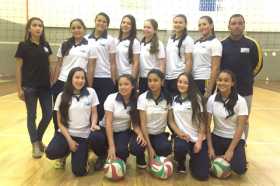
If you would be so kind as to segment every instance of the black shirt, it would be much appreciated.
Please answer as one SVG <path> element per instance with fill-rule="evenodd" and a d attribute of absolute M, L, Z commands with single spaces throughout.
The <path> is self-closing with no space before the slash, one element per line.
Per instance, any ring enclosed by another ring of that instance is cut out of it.
<path fill-rule="evenodd" d="M 223 50 L 222 54 L 221 63 L 221 70 L 227 69 L 231 71 L 236 75 L 237 83 L 237 90 L 240 95 L 244 96 L 253 95 L 253 90 L 254 76 L 258 74 L 262 67 L 263 62 L 261 49 L 258 43 L 254 39 L 244 36 L 239 40 L 233 40 L 229 37 L 222 41 Z"/>
<path fill-rule="evenodd" d="M 48 58 L 52 53 L 51 49 L 48 43 L 47 42 L 38 44 L 33 43 L 32 41 L 28 40 L 29 41 L 21 42 L 19 43 L 15 56 L 17 58 L 21 58 L 23 61 L 22 70 L 21 68 L 22 74 L 22 86 L 24 87 L 41 88 L 49 88 L 50 86 L 49 62 Z"/>

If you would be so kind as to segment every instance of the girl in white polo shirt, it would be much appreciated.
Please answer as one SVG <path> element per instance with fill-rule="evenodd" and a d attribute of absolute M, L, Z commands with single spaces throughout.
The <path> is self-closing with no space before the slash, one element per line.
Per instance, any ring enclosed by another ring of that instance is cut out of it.
<path fill-rule="evenodd" d="M 177 90 L 176 83 L 178 75 L 184 72 L 190 73 L 192 69 L 192 60 L 193 44 L 194 44 L 193 40 L 187 33 L 187 20 L 186 16 L 182 14 L 177 14 L 173 19 L 173 25 L 174 33 L 168 40 L 166 48 L 166 75 L 165 77 L 166 81 L 166 85 L 165 85 L 168 91 L 173 95 L 177 94 Z"/>
<path fill-rule="evenodd" d="M 46 150 L 46 155 L 50 160 L 64 158 L 64 160 L 61 165 L 61 168 L 64 167 L 65 162 L 65 158 L 70 152 L 72 157 L 71 156 L 72 172 L 77 176 L 82 176 L 86 174 L 88 170 L 87 162 L 88 156 L 88 141 L 87 139 L 90 133 L 90 127 L 94 128 L 97 124 L 97 111 L 96 107 L 99 103 L 97 96 L 93 88 L 87 88 L 87 83 L 86 74 L 84 70 L 79 67 L 75 67 L 70 71 L 63 91 L 58 96 L 54 108 L 57 112 L 58 123 L 59 129 L 55 134 L 48 146 Z"/>
<path fill-rule="evenodd" d="M 185 163 L 186 159 L 186 155 L 189 154 L 191 158 L 189 163 L 191 172 L 194 177 L 200 180 L 206 180 L 209 175 L 209 165 L 208 150 L 206 136 L 206 116 L 202 97 L 191 75 L 192 74 L 183 73 L 178 76 L 177 82 L 177 87 L 179 94 L 174 97 L 172 103 L 172 108 L 169 113 L 169 124 L 176 135 L 174 142 L 174 152 L 175 160 L 178 162 L 177 167 L 177 173 L 185 173 L 186 171 Z"/>
<path fill-rule="evenodd" d="M 93 67 L 96 61 L 95 49 L 88 45 L 88 41 L 84 37 L 86 27 L 84 23 L 81 19 L 75 19 L 70 22 L 70 30 L 73 36 L 67 40 L 68 41 L 63 42 L 58 50 L 57 56 L 58 58 L 58 62 L 56 65 L 54 76 L 54 84 L 52 87 L 53 98 L 55 102 L 57 96 L 63 89 L 65 83 L 67 79 L 69 73 L 72 68 L 79 67 L 83 68 L 87 73 L 87 79 L 90 85 L 91 83 L 94 69 Z M 56 114 L 54 112 L 53 118 L 55 129 L 56 130 L 58 129 L 57 122 Z"/>
<path fill-rule="evenodd" d="M 104 104 L 105 114 L 104 118 L 100 124 L 90 135 L 90 144 L 92 148 L 98 157 L 98 159 L 95 165 L 95 170 L 99 170 L 103 168 L 104 162 L 106 158 L 111 159 L 120 158 L 125 161 L 126 161 L 129 155 L 128 145 L 130 140 L 131 141 L 145 147 L 146 143 L 139 126 L 139 114 L 137 110 L 137 101 L 136 82 L 132 76 L 127 74 L 119 76 L 118 83 L 118 92 L 110 94 L 107 98 Z M 131 140 L 131 128 L 133 128 L 133 137 Z"/>
<path fill-rule="evenodd" d="M 149 158 L 149 161 L 153 159 L 155 155 L 164 156 L 168 156 L 172 151 L 171 143 L 168 139 L 168 135 L 165 131 L 167 124 L 167 119 L 169 107 L 170 100 L 167 94 L 162 89 L 164 78 L 164 74 L 160 70 L 156 69 L 152 69 L 148 74 L 148 88 L 150 89 L 139 96 L 137 104 L 137 108 L 140 112 L 140 118 L 141 128 L 145 138 L 147 142 L 147 146 Z M 144 154 L 145 148 L 139 146 L 138 144 L 133 147 L 137 157 L 141 157 L 142 161 L 145 162 L 145 156 Z"/>
<path fill-rule="evenodd" d="M 240 175 L 245 173 L 247 169 L 246 165 L 245 144 L 245 140 L 244 127 L 245 127 L 248 115 L 248 110 L 245 98 L 244 98 L 237 93 L 236 86 L 236 80 L 234 74 L 230 71 L 224 70 L 219 73 L 216 83 L 218 91 L 208 99 L 207 107 L 207 111 L 209 116 L 208 127 L 208 136 L 207 134 L 208 141 L 209 155 L 211 159 L 215 158 L 217 156 L 221 156 L 227 161 L 231 164 L 231 169 L 235 172 Z M 214 129 L 211 136 L 210 128 L 212 117 L 214 122 Z"/>
<path fill-rule="evenodd" d="M 95 47 L 97 58 L 94 75 L 93 80 L 93 85 L 89 85 L 94 88 L 98 96 L 100 103 L 97 108 L 98 110 L 98 118 L 100 122 L 103 118 L 104 114 L 104 109 L 103 104 L 108 95 L 114 92 L 115 83 L 116 79 L 116 63 L 115 56 L 116 50 L 115 41 L 113 37 L 108 34 L 107 30 L 109 26 L 110 20 L 109 16 L 105 12 L 101 12 L 96 15 L 95 20 L 95 27 L 92 33 L 86 37 L 88 40 L 90 45 L 92 45 Z"/>
<path fill-rule="evenodd" d="M 122 75 L 123 74 L 131 74 L 134 78 L 138 78 L 139 65 L 140 43 L 136 37 L 137 32 L 136 27 L 136 23 L 135 18 L 131 15 L 125 15 L 122 19 L 118 38 L 116 42 L 116 60 L 118 76 Z"/>
<path fill-rule="evenodd" d="M 158 30 L 158 24 L 156 20 L 152 19 L 147 19 L 144 23 L 144 27 L 143 32 L 144 36 L 141 42 L 140 59 L 140 74 L 139 85 L 140 93 L 144 92 L 148 89 L 147 84 L 147 75 L 150 70 L 155 69 L 160 69 L 164 74 L 165 70 L 165 51 L 163 43 L 159 40 L 157 32 Z"/>
<path fill-rule="evenodd" d="M 192 73 L 196 83 L 199 88 L 200 92 L 207 98 L 211 95 L 215 87 L 215 82 L 219 71 L 220 61 L 222 53 L 222 45 L 220 41 L 216 38 L 214 30 L 214 24 L 212 18 L 208 16 L 202 16 L 199 20 L 199 31 L 201 34 L 201 38 L 195 42 L 193 53 L 193 69 Z"/>

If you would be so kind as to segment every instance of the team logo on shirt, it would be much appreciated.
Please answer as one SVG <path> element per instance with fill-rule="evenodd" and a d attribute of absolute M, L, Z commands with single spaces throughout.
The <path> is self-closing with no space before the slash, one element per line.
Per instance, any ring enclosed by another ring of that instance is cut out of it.
<path fill-rule="evenodd" d="M 240 48 L 240 53 L 249 53 L 250 52 L 250 48 Z"/>
<path fill-rule="evenodd" d="M 82 103 L 86 106 L 90 106 L 91 104 L 90 99 L 88 98 Z"/>
<path fill-rule="evenodd" d="M 81 53 L 86 53 L 86 50 L 80 50 Z"/>
<path fill-rule="evenodd" d="M 45 52 L 48 53 L 49 53 L 49 49 L 47 47 L 43 47 Z"/>

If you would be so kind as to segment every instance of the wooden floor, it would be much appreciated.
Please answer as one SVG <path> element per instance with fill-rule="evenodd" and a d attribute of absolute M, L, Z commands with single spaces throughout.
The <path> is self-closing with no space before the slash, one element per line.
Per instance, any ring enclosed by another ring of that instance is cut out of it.
<path fill-rule="evenodd" d="M 67 161 L 67 165 L 65 170 L 54 170 L 52 162 L 44 157 L 38 160 L 34 160 L 31 156 L 31 147 L 26 126 L 26 115 L 23 102 L 19 101 L 14 93 L 0 97 L 0 186 L 10 186 L 24 185 L 28 186 L 37 185 L 43 186 L 62 185 L 75 185 L 79 186 L 86 185 L 119 185 L 150 186 L 159 185 L 163 186 L 172 185 L 176 186 L 201 185 L 234 186 L 238 185 L 245 186 L 265 186 L 280 185 L 280 160 L 279 156 L 280 152 L 280 93 L 255 87 L 253 102 L 252 113 L 250 120 L 250 133 L 247 150 L 247 155 L 249 163 L 249 168 L 247 174 L 242 176 L 233 175 L 229 180 L 220 180 L 212 178 L 205 182 L 200 182 L 193 179 L 189 173 L 185 176 L 181 175 L 179 176 L 174 174 L 169 180 L 164 181 L 151 177 L 145 170 L 140 171 L 135 168 L 135 158 L 130 155 L 128 163 L 128 172 L 125 179 L 117 183 L 111 182 L 103 178 L 102 172 L 93 172 L 91 168 L 88 176 L 81 178 L 76 178 L 72 175 L 69 162 L 70 158 Z M 53 126 L 51 122 L 43 141 L 47 144 L 52 136 L 53 132 Z M 95 161 L 94 156 L 90 160 Z"/>

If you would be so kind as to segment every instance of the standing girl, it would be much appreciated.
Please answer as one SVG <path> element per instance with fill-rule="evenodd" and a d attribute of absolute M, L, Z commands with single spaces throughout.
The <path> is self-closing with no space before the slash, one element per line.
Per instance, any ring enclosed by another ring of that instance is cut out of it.
<path fill-rule="evenodd" d="M 116 60 L 118 75 L 119 76 L 123 74 L 130 74 L 135 78 L 137 78 L 139 69 L 139 61 L 140 47 L 140 43 L 136 37 L 137 32 L 136 27 L 136 23 L 135 18 L 131 15 L 125 15 L 122 19 L 120 27 L 119 37 L 118 37 L 116 49 Z"/>
<path fill-rule="evenodd" d="M 58 124 L 59 130 L 55 134 L 51 141 L 46 150 L 46 154 L 49 159 L 60 159 L 66 157 L 71 151 L 71 156 L 72 172 L 77 176 L 82 176 L 86 174 L 88 170 L 87 160 L 88 158 L 88 146 L 87 139 L 90 133 L 90 128 L 97 125 L 97 111 L 96 107 L 99 103 L 97 96 L 93 88 L 87 88 L 87 83 L 86 74 L 84 70 L 79 67 L 74 67 L 69 73 L 63 92 L 60 93 L 57 98 L 54 109 L 57 111 Z M 63 165 L 63 167 L 65 163 L 65 159 Z"/>
<path fill-rule="evenodd" d="M 216 38 L 214 30 L 214 26 L 212 18 L 208 16 L 202 16 L 199 20 L 199 31 L 202 35 L 200 39 L 195 42 L 193 53 L 193 75 L 196 83 L 199 88 L 200 92 L 207 98 L 211 95 L 215 87 L 215 82 L 219 71 L 220 63 L 222 52 L 222 45 L 220 41 Z"/>
<path fill-rule="evenodd" d="M 224 70 L 219 73 L 217 80 L 217 87 L 218 91 L 210 97 L 207 104 L 208 120 L 208 141 L 209 155 L 212 160 L 216 156 L 223 156 L 223 158 L 231 164 L 231 169 L 235 172 L 240 175 L 245 173 L 247 169 L 246 165 L 245 144 L 245 139 L 244 128 L 247 123 L 246 123 L 248 115 L 248 110 L 245 98 L 241 97 L 237 92 L 236 87 L 236 80 L 234 74 L 230 71 Z M 211 135 L 210 128 L 212 117 L 213 116 L 214 125 L 214 129 Z"/>
<path fill-rule="evenodd" d="M 177 82 L 177 87 L 179 94 L 175 96 L 172 102 L 172 108 L 169 113 L 169 124 L 176 135 L 174 142 L 174 155 L 177 162 L 177 173 L 185 173 L 186 169 L 185 165 L 186 155 L 189 154 L 191 158 L 189 163 L 191 172 L 194 177 L 200 180 L 207 180 L 209 173 L 209 165 L 208 150 L 206 136 L 206 119 L 201 95 L 198 90 L 191 75 L 192 74 L 183 73 L 179 75 Z"/>
<path fill-rule="evenodd" d="M 144 138 L 139 126 L 139 114 L 136 107 L 137 103 L 137 94 L 135 86 L 136 82 L 131 75 L 125 74 L 119 77 L 118 82 L 118 92 L 109 95 L 106 100 L 104 104 L 105 116 L 100 125 L 102 125 L 93 127 L 93 131 L 90 136 L 90 142 L 92 147 L 94 151 L 98 157 L 98 159 L 95 165 L 95 170 L 100 170 L 103 166 L 107 155 L 108 159 L 115 159 L 118 157 L 125 161 L 129 155 L 128 144 L 130 140 L 131 132 L 131 125 L 133 128 L 133 135 L 136 143 L 142 146 L 146 145 Z"/>
<path fill-rule="evenodd" d="M 141 128 L 143 132 L 145 139 L 147 142 L 148 153 L 149 157 L 149 161 L 153 159 L 155 155 L 163 156 L 167 156 L 171 153 L 172 149 L 171 144 L 168 140 L 168 133 L 164 133 L 167 125 L 167 119 L 169 107 L 169 98 L 165 93 L 162 88 L 164 79 L 164 75 L 161 71 L 157 69 L 152 69 L 148 74 L 148 86 L 149 90 L 139 96 L 137 106 L 137 108 L 140 112 L 140 118 Z M 135 143 L 131 145 L 131 153 L 137 156 L 143 166 L 145 162 L 145 156 L 144 152 L 146 148 Z"/>
<path fill-rule="evenodd" d="M 43 135 L 51 119 L 52 107 L 52 101 L 50 89 L 50 58 L 49 58 L 52 53 L 51 49 L 48 43 L 45 39 L 44 28 L 43 22 L 40 18 L 34 17 L 29 19 L 26 25 L 24 41 L 19 43 L 15 56 L 16 60 L 16 78 L 18 97 L 25 102 L 27 111 L 27 126 L 29 134 L 33 149 L 32 154 L 33 158 L 40 158 L 44 150 L 44 146 L 42 142 Z M 37 128 L 35 122 L 36 118 L 37 102 L 39 100 L 42 112 L 42 118 Z"/>
<path fill-rule="evenodd" d="M 144 28 L 143 30 L 144 36 L 141 42 L 140 59 L 140 74 L 139 85 L 140 93 L 143 93 L 148 89 L 147 84 L 147 75 L 150 70 L 155 69 L 160 69 L 160 71 L 164 73 L 165 71 L 165 51 L 163 43 L 159 40 L 157 32 L 158 30 L 158 23 L 153 19 L 147 19 L 144 23 Z"/>
<path fill-rule="evenodd" d="M 63 42 L 57 53 L 58 61 L 55 71 L 54 78 L 54 84 L 52 87 L 53 97 L 55 101 L 58 94 L 62 91 L 70 70 L 76 67 L 80 67 L 86 71 L 87 71 L 87 79 L 90 85 L 92 84 L 92 80 L 96 59 L 95 49 L 89 46 L 87 41 L 84 37 L 86 27 L 84 23 L 81 19 L 75 19 L 70 22 L 70 30 L 73 36 L 67 40 L 68 41 Z M 58 127 L 57 122 L 56 113 L 54 113 L 53 118 L 55 130 L 57 131 Z"/>
<path fill-rule="evenodd" d="M 166 87 L 169 92 L 174 96 L 177 92 L 176 82 L 177 80 L 178 75 L 184 72 L 190 73 L 192 69 L 192 61 L 193 43 L 194 43 L 192 38 L 187 34 L 187 19 L 185 15 L 181 14 L 177 15 L 173 18 L 173 23 L 174 33 L 168 40 L 166 48 L 166 77 L 165 75 L 166 83 Z"/>
<path fill-rule="evenodd" d="M 94 46 L 96 50 L 97 59 L 95 69 L 93 80 L 93 85 L 88 85 L 94 88 L 98 96 L 100 103 L 97 108 L 98 110 L 98 118 L 100 122 L 103 118 L 104 114 L 104 109 L 103 104 L 108 95 L 114 92 L 115 83 L 116 79 L 116 69 L 115 54 L 116 50 L 114 38 L 107 33 L 107 30 L 109 26 L 110 20 L 109 16 L 102 12 L 97 14 L 95 18 L 95 28 L 91 34 L 87 37 L 89 44 Z"/>

